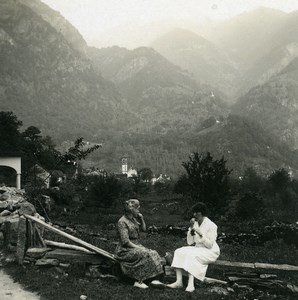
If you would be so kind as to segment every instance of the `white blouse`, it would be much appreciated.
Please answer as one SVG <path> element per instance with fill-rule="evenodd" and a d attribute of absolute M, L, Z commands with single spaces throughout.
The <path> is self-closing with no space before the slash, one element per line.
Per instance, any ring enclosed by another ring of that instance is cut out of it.
<path fill-rule="evenodd" d="M 200 226 L 196 220 L 194 224 L 194 229 L 200 230 L 202 234 L 201 238 L 196 232 L 195 235 L 191 235 L 191 228 L 189 228 L 187 235 L 187 245 L 191 245 L 195 244 L 196 247 L 205 247 L 209 249 L 219 250 L 219 248 L 216 242 L 217 234 L 217 225 L 208 218 L 206 216 Z"/>

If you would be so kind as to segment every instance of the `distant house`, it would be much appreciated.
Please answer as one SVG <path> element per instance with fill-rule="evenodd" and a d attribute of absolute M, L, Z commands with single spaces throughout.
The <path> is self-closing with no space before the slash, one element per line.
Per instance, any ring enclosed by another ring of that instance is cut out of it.
<path fill-rule="evenodd" d="M 134 177 L 132 176 L 137 176 L 138 174 L 136 169 L 132 168 L 130 168 L 127 172 L 127 178 Z"/>
<path fill-rule="evenodd" d="M 107 177 L 108 175 L 107 171 L 103 169 L 93 168 L 91 169 L 87 169 L 84 174 L 84 175 L 89 176 L 100 176 Z"/>
<path fill-rule="evenodd" d="M 171 180 L 171 179 L 168 175 L 164 174 L 160 174 L 157 178 L 155 177 L 151 179 L 151 182 L 153 186 L 156 182 L 164 183 Z"/>

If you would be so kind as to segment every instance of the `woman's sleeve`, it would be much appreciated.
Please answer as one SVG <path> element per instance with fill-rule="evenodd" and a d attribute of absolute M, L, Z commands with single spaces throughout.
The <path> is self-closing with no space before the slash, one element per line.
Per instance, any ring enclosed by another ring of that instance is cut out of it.
<path fill-rule="evenodd" d="M 129 238 L 129 234 L 128 229 L 125 223 L 125 222 L 120 221 L 117 223 L 117 227 L 120 239 L 121 244 L 123 245 L 127 244 L 130 240 Z"/>
<path fill-rule="evenodd" d="M 209 229 L 205 235 L 200 239 L 200 242 L 203 243 L 206 248 L 211 249 L 213 245 L 216 240 L 217 236 L 217 226 L 210 228 Z"/>
<path fill-rule="evenodd" d="M 195 243 L 194 236 L 191 235 L 191 230 L 190 227 L 187 233 L 187 244 L 189 245 L 193 245 Z"/>

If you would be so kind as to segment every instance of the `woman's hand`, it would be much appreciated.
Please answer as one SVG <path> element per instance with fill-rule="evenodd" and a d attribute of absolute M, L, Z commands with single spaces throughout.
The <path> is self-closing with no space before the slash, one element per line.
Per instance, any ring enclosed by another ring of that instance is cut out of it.
<path fill-rule="evenodd" d="M 141 223 L 140 226 L 141 224 L 141 228 L 145 233 L 146 229 L 146 225 L 143 215 L 140 213 L 138 213 L 138 219 L 139 219 Z"/>
<path fill-rule="evenodd" d="M 198 228 L 194 228 L 195 233 L 198 234 L 202 239 L 203 235 L 200 229 Z"/>
<path fill-rule="evenodd" d="M 144 220 L 144 218 L 141 212 L 140 214 L 139 212 L 138 217 L 139 218 L 142 220 Z"/>
<path fill-rule="evenodd" d="M 193 228 L 195 223 L 195 218 L 192 218 L 190 221 L 190 227 Z"/>

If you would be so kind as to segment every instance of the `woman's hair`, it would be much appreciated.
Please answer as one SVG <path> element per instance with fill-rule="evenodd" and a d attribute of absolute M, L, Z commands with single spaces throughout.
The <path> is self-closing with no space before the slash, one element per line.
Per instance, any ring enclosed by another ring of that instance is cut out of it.
<path fill-rule="evenodd" d="M 135 199 L 130 199 L 126 201 L 125 201 L 124 205 L 125 209 L 125 212 L 127 212 L 131 211 L 132 208 L 137 208 L 141 205 L 140 204 L 139 200 Z"/>
<path fill-rule="evenodd" d="M 191 209 L 192 213 L 198 212 L 202 212 L 200 213 L 204 216 L 206 216 L 208 210 L 206 204 L 202 202 L 199 202 L 195 204 Z"/>

